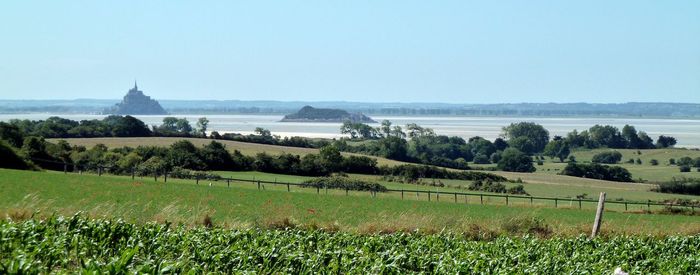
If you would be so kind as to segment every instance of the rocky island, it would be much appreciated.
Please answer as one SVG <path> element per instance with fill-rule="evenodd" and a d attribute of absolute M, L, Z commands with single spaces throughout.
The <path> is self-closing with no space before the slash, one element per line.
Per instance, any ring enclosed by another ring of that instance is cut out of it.
<path fill-rule="evenodd" d="M 161 115 L 168 114 L 156 100 L 150 98 L 150 96 L 146 96 L 142 91 L 139 90 L 135 82 L 134 87 L 128 91 L 128 92 L 124 97 L 121 103 L 116 104 L 113 108 L 107 110 L 107 113 L 122 115 Z"/>
<path fill-rule="evenodd" d="M 305 106 L 295 113 L 286 115 L 280 122 L 341 122 L 350 121 L 354 123 L 377 123 L 374 120 L 360 113 L 350 113 L 344 110 L 339 109 L 321 108 L 315 108 L 311 106 Z"/>

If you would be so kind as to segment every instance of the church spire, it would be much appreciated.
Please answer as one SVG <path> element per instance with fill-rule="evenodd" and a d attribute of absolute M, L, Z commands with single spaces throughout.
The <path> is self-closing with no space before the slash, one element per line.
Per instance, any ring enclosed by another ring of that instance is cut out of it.
<path fill-rule="evenodd" d="M 137 85 L 137 83 L 135 79 L 134 86 L 134 90 L 138 90 Z"/>

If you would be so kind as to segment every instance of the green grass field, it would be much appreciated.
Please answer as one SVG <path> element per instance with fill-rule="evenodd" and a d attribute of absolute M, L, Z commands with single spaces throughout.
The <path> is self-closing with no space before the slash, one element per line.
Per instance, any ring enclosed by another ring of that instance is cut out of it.
<path fill-rule="evenodd" d="M 589 232 L 594 213 L 591 209 L 557 209 L 550 207 L 526 206 L 505 206 L 499 202 L 481 205 L 472 200 L 469 204 L 453 202 L 449 196 L 438 202 L 407 198 L 403 200 L 395 194 L 381 194 L 374 199 L 365 192 L 351 192 L 347 197 L 343 191 L 321 192 L 317 195 L 315 189 L 297 188 L 288 193 L 284 186 L 273 187 L 267 184 L 262 191 L 253 183 L 234 183 L 228 188 L 224 182 L 213 183 L 210 187 L 208 182 L 202 181 L 196 186 L 192 180 L 170 180 L 166 183 L 148 178 L 132 180 L 128 177 L 65 174 L 53 172 L 36 172 L 12 170 L 0 170 L 0 209 L 3 217 L 26 218 L 38 210 L 41 215 L 61 214 L 68 215 L 81 211 L 93 217 L 120 217 L 132 222 L 167 221 L 191 225 L 200 223 L 206 216 L 210 216 L 215 224 L 226 227 L 239 228 L 272 226 L 282 223 L 289 223 L 311 227 L 333 228 L 353 232 L 387 232 L 401 230 L 420 230 L 434 232 L 445 230 L 457 232 L 466 232 L 475 228 L 499 232 L 510 222 L 520 223 L 521 219 L 540 219 L 560 235 L 576 235 Z M 690 234 L 700 232 L 700 217 L 690 216 L 605 212 L 604 232 L 612 234 Z M 262 178 L 263 174 L 248 174 L 257 178 Z M 296 180 L 291 177 L 283 180 Z"/>
<path fill-rule="evenodd" d="M 585 194 L 595 200 L 600 192 L 606 192 L 608 200 L 623 199 L 631 201 L 662 201 L 666 199 L 678 198 L 700 200 L 700 196 L 669 194 L 649 191 L 654 186 L 649 184 L 612 182 L 587 179 L 579 179 L 566 182 L 558 182 L 554 183 L 550 180 L 537 181 L 538 177 L 548 177 L 548 175 L 533 174 L 530 178 L 523 178 L 528 182 L 523 184 L 526 191 L 532 196 L 541 197 L 574 198 L 578 195 Z M 494 194 L 485 192 L 471 191 L 467 189 L 471 181 L 438 179 L 434 181 L 443 183 L 445 187 L 387 182 L 380 176 L 349 174 L 350 177 L 379 183 L 391 189 L 406 189 L 473 193 Z M 241 179 L 298 183 L 311 177 L 275 174 L 258 172 L 232 172 L 218 171 L 222 176 Z M 494 203 L 506 203 L 503 199 L 491 197 L 490 201 Z M 610 209 L 623 210 L 625 206 L 615 205 L 610 205 Z M 628 210 L 635 209 L 642 210 L 641 206 L 635 208 L 629 207 Z M 509 187 L 516 185 L 515 183 L 505 183 Z M 433 179 L 422 179 L 429 184 Z M 540 204 L 552 204 L 541 201 Z M 588 207 L 595 207 L 591 203 Z M 520 202 L 516 198 L 515 203 Z M 571 200 L 565 203 L 570 204 Z M 477 199 L 473 197 L 467 199 Z"/>
<path fill-rule="evenodd" d="M 621 163 L 615 164 L 629 170 L 635 180 L 641 179 L 648 182 L 658 182 L 669 181 L 675 177 L 700 177 L 700 174 L 695 167 L 691 172 L 681 173 L 678 166 L 674 165 L 669 165 L 669 160 L 672 158 L 676 160 L 686 156 L 694 159 L 700 156 L 700 151 L 681 148 L 669 148 L 667 149 L 647 149 L 643 150 L 629 149 L 606 149 L 580 150 L 574 151 L 571 155 L 575 156 L 577 161 L 583 163 L 589 163 L 595 154 L 606 151 L 618 151 L 623 155 Z M 551 182 L 551 178 L 561 182 L 565 179 L 558 175 L 567 163 L 562 163 L 557 159 L 554 160 L 546 158 L 543 165 L 536 165 L 537 170 L 534 174 L 544 174 L 553 176 L 549 179 L 542 176 L 530 176 L 524 175 L 521 177 L 524 181 L 528 177 L 531 181 L 542 182 Z M 626 163 L 627 160 L 632 159 L 636 160 L 639 157 L 643 164 L 630 164 Z M 510 178 L 519 177 L 519 174 L 507 173 L 498 173 Z M 482 165 L 469 163 L 476 167 L 494 167 L 494 164 Z M 649 161 L 655 158 L 660 164 L 656 166 L 652 166 Z M 637 154 L 638 150 L 642 154 Z"/>
<path fill-rule="evenodd" d="M 150 138 L 74 138 L 65 140 L 74 145 L 81 145 L 90 148 L 97 144 L 103 144 L 112 148 L 125 146 L 136 147 L 140 145 L 168 146 L 177 141 L 183 139 L 189 140 L 194 144 L 198 146 L 203 146 L 212 141 L 208 139 L 192 138 L 148 137 Z M 558 163 L 554 163 L 548 160 L 544 166 L 538 166 L 538 171 L 535 173 L 523 173 L 493 172 L 514 180 L 521 179 L 529 183 L 554 184 L 568 184 L 587 187 L 593 180 L 567 176 L 557 175 L 559 169 L 563 168 L 564 164 Z M 277 146 L 261 144 L 230 141 L 221 141 L 230 150 L 240 150 L 243 154 L 252 155 L 261 152 L 266 152 L 272 154 L 289 153 L 302 155 L 310 153 L 317 153 L 318 149 Z M 392 165 L 405 164 L 405 162 L 373 157 L 377 159 L 379 165 Z M 562 196 L 574 196 L 582 193 L 570 193 L 562 194 Z M 471 164 L 476 167 L 488 167 L 494 165 L 477 165 Z M 597 183 L 609 183 L 614 184 L 614 182 L 602 181 L 593 181 Z M 54 142 L 59 139 L 50 139 Z M 545 170 L 550 168 L 550 172 Z"/>

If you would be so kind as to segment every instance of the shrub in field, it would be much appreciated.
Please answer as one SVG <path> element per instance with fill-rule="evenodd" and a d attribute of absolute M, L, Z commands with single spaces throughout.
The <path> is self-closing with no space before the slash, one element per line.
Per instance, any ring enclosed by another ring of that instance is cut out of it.
<path fill-rule="evenodd" d="M 306 187 L 335 189 L 362 191 L 387 192 L 387 188 L 381 184 L 375 183 L 371 183 L 355 179 L 344 177 L 340 177 L 337 176 L 333 177 L 321 177 L 308 180 L 302 183 L 302 187 Z"/>
<path fill-rule="evenodd" d="M 686 157 L 681 157 L 681 158 L 677 160 L 676 164 L 679 166 L 692 166 L 694 165 L 694 161 L 691 157 L 685 156 Z"/>
<path fill-rule="evenodd" d="M 596 163 L 600 163 L 611 164 L 617 163 L 622 159 L 622 155 L 620 152 L 616 151 L 605 151 L 607 152 L 602 152 L 594 155 L 592 159 L 592 162 Z"/>
<path fill-rule="evenodd" d="M 473 162 L 476 164 L 489 164 L 491 163 L 489 159 L 486 155 L 480 154 L 478 154 L 474 156 Z"/>
<path fill-rule="evenodd" d="M 608 166 L 595 163 L 591 164 L 583 164 L 569 163 L 562 171 L 560 174 L 565 175 L 578 177 L 589 178 L 613 181 L 628 182 L 632 182 L 632 178 L 630 172 L 625 168 L 617 166 Z"/>
<path fill-rule="evenodd" d="M 659 164 L 658 160 L 654 159 L 652 159 L 651 158 L 650 163 L 652 166 L 657 166 Z"/>
<path fill-rule="evenodd" d="M 664 193 L 686 194 L 695 195 L 700 195 L 700 179 L 696 178 L 674 178 L 672 181 L 661 183 L 655 188 L 651 190 L 654 191 Z"/>
<path fill-rule="evenodd" d="M 507 148 L 502 154 L 499 162 L 497 166 L 500 170 L 506 171 L 517 172 L 533 172 L 537 169 L 532 165 L 532 159 L 528 156 L 522 152 L 514 148 Z"/>
<path fill-rule="evenodd" d="M 496 193 L 501 193 L 518 194 L 529 195 L 525 190 L 522 184 L 509 188 L 505 188 L 507 187 L 503 184 L 498 182 L 494 182 L 489 180 L 482 181 L 480 180 L 476 180 L 471 183 L 467 188 L 473 191 L 480 191 Z"/>
<path fill-rule="evenodd" d="M 489 173 L 470 171 L 452 171 L 442 168 L 425 165 L 417 165 L 406 164 L 402 165 L 398 165 L 390 167 L 388 166 L 381 166 L 378 172 L 385 176 L 390 176 L 402 178 L 401 181 L 414 182 L 422 178 L 439 178 L 448 179 L 471 180 L 484 180 L 489 179 L 493 181 L 502 182 L 508 181 L 505 177 Z"/>
<path fill-rule="evenodd" d="M 523 185 L 522 184 L 518 184 L 518 185 L 508 188 L 507 193 L 512 194 L 528 195 L 530 194 L 526 192 Z"/>
<path fill-rule="evenodd" d="M 201 171 L 194 171 L 178 167 L 174 167 L 168 174 L 171 178 L 187 179 L 218 180 L 222 178 L 219 174 L 212 173 Z"/>
<path fill-rule="evenodd" d="M 685 172 L 689 172 L 691 171 L 691 167 L 686 165 L 683 165 L 679 167 L 680 172 L 685 173 Z"/>

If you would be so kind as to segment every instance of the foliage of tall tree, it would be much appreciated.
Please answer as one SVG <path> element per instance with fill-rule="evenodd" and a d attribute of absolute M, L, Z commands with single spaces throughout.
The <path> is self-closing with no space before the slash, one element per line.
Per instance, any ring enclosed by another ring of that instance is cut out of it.
<path fill-rule="evenodd" d="M 513 123 L 508 126 L 503 128 L 504 135 L 508 140 L 512 140 L 520 137 L 524 137 L 530 140 L 534 147 L 534 152 L 541 152 L 544 148 L 549 140 L 549 132 L 541 125 L 537 124 L 533 122 L 520 122 L 518 123 Z"/>
<path fill-rule="evenodd" d="M 497 166 L 501 170 L 505 171 L 518 172 L 533 172 L 537 169 L 533 166 L 531 157 L 514 148 L 508 148 L 501 153 L 501 158 Z"/>

